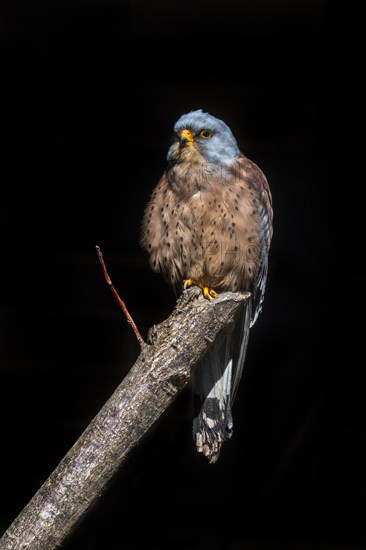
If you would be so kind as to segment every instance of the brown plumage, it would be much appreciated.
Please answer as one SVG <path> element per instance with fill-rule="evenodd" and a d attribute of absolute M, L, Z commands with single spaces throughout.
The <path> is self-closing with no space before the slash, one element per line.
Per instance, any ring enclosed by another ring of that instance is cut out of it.
<path fill-rule="evenodd" d="M 157 185 L 146 208 L 142 225 L 142 245 L 149 254 L 152 269 L 163 273 L 170 283 L 175 286 L 184 282 L 200 285 L 208 299 L 215 295 L 215 291 L 250 291 L 252 295 L 243 319 L 233 332 L 227 334 L 196 369 L 195 386 L 197 412 L 193 428 L 197 449 L 202 452 L 213 462 L 217 461 L 223 440 L 230 436 L 232 429 L 231 406 L 240 378 L 244 362 L 249 330 L 257 318 L 263 300 L 267 276 L 268 252 L 272 235 L 272 211 L 270 190 L 264 173 L 239 150 L 230 130 L 225 123 L 200 110 L 183 115 L 175 125 L 175 139 L 168 152 L 168 166 Z"/>

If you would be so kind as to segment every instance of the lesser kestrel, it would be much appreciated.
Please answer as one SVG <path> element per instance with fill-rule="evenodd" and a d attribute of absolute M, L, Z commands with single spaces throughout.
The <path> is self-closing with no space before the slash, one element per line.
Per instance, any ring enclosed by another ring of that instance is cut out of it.
<path fill-rule="evenodd" d="M 246 304 L 244 314 L 233 330 L 228 331 L 216 346 L 211 349 L 194 371 L 195 415 L 193 422 L 193 435 L 198 451 L 206 455 L 210 462 L 215 462 L 219 456 L 223 441 L 232 435 L 233 424 L 231 409 L 244 365 L 250 327 L 254 324 L 261 309 L 267 278 L 269 249 L 272 235 L 272 200 L 267 180 L 260 168 L 240 151 L 231 130 L 224 122 L 201 110 L 196 110 L 183 115 L 175 124 L 173 142 L 168 151 L 166 169 L 152 194 L 143 218 L 141 243 L 148 253 L 153 270 L 162 272 L 173 285 L 200 286 L 204 297 L 214 301 L 219 291 L 248 291 L 252 294 Z"/>

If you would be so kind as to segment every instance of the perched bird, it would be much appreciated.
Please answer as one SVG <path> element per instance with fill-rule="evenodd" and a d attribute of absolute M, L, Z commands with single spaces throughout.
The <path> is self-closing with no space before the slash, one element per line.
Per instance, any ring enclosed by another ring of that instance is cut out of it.
<path fill-rule="evenodd" d="M 215 300 L 218 291 L 248 291 L 252 294 L 246 304 L 244 314 L 233 330 L 229 330 L 194 369 L 193 382 L 195 398 L 193 428 L 193 437 L 198 451 L 203 453 L 211 463 L 218 459 L 223 441 L 232 435 L 233 424 L 231 410 L 235 394 L 242 374 L 250 327 L 254 324 L 261 309 L 267 278 L 269 249 L 272 235 L 272 200 L 267 180 L 261 169 L 241 152 L 230 129 L 224 122 L 201 110 L 195 110 L 181 116 L 174 126 L 173 140 L 167 155 L 167 166 L 147 205 L 142 222 L 141 244 L 148 253 L 152 269 L 163 273 L 172 285 L 182 284 L 181 288 L 196 285 L 200 287 L 205 298 Z"/>

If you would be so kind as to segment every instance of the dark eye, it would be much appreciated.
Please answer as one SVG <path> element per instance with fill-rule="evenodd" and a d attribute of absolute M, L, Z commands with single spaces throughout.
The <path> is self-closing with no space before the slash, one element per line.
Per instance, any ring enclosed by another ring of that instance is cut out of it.
<path fill-rule="evenodd" d="M 205 129 L 201 130 L 199 135 L 200 135 L 201 138 L 207 139 L 211 137 L 212 135 L 210 131 Z"/>

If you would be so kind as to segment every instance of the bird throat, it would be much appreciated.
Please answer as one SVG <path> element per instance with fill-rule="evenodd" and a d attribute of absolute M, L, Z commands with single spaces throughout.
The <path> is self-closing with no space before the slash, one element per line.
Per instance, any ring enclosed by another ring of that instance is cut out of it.
<path fill-rule="evenodd" d="M 232 165 L 220 163 L 206 162 L 200 154 L 200 161 L 191 161 L 175 162 L 171 163 L 167 171 L 169 185 L 172 190 L 180 199 L 185 200 L 200 193 L 202 191 L 217 192 L 217 184 L 221 187 L 223 183 L 227 183 L 231 181 L 235 171 Z"/>
<path fill-rule="evenodd" d="M 187 200 L 193 196 L 201 192 L 201 190 L 210 190 L 212 185 L 212 181 L 207 180 L 205 172 L 205 163 L 180 163 L 178 164 L 174 164 L 167 172 L 170 189 L 182 200 Z"/>

